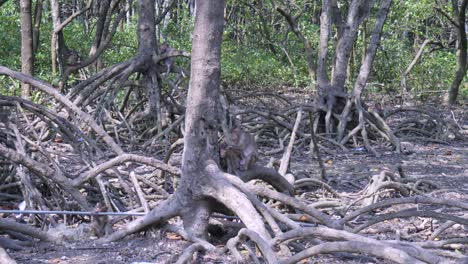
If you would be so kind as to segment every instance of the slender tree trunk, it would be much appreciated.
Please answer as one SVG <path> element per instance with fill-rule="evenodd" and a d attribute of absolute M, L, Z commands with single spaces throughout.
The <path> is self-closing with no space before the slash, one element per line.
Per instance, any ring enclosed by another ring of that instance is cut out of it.
<path fill-rule="evenodd" d="M 271 33 L 269 27 L 269 23 L 267 23 L 266 18 L 268 14 L 267 13 L 264 4 L 263 0 L 257 2 L 259 12 L 260 16 L 259 17 L 260 19 L 262 32 L 267 42 L 267 45 L 271 52 L 276 56 L 277 52 L 274 45 L 273 46 L 273 42 L 271 39 Z"/>
<path fill-rule="evenodd" d="M 21 55 L 22 73 L 29 75 L 33 75 L 33 51 L 32 28 L 31 5 L 32 0 L 20 0 L 21 18 Z M 31 95 L 31 85 L 24 83 L 22 85 L 22 97 L 27 98 Z"/>
<path fill-rule="evenodd" d="M 55 75 L 57 74 L 57 62 L 60 58 L 61 50 L 60 45 L 60 41 L 58 41 L 59 37 L 59 32 L 55 32 L 55 29 L 58 28 L 61 23 L 60 18 L 60 8 L 58 0 L 50 0 L 51 8 L 51 14 L 53 23 L 53 27 L 51 41 L 51 56 L 52 70 L 52 74 Z M 59 65 L 61 62 L 59 61 Z"/>
<path fill-rule="evenodd" d="M 357 31 L 360 25 L 368 16 L 375 1 L 373 0 L 367 0 L 361 1 L 357 0 L 353 0 L 349 8 L 349 10 L 345 25 L 343 29 L 336 48 L 333 79 L 331 84 L 333 89 L 339 92 L 345 92 L 344 87 L 347 76 L 347 68 L 350 55 L 353 45 L 357 38 Z"/>
<path fill-rule="evenodd" d="M 454 79 L 448 92 L 448 98 L 445 103 L 452 105 L 456 103 L 456 100 L 459 92 L 459 88 L 462 82 L 466 75 L 467 71 L 467 47 L 466 20 L 466 13 L 468 4 L 468 0 L 463 0 L 460 7 L 458 11 L 457 28 L 457 60 L 458 68 Z"/>
<path fill-rule="evenodd" d="M 191 68 L 191 75 L 187 100 L 187 106 L 185 122 L 185 131 L 181 183 L 177 193 L 182 204 L 186 205 L 182 216 L 185 228 L 197 236 L 205 236 L 211 209 L 209 203 L 202 201 L 203 197 L 197 197 L 208 182 L 204 170 L 207 160 L 217 160 L 217 134 L 219 123 L 218 110 L 219 104 L 220 68 L 221 45 L 224 22 L 223 12 L 225 4 L 224 0 L 206 0 L 197 2 L 196 18 L 193 36 Z"/>
<path fill-rule="evenodd" d="M 297 17 L 293 16 L 285 10 L 280 6 L 277 6 L 276 9 L 282 16 L 284 16 L 294 34 L 301 40 L 304 46 L 305 51 L 305 55 L 308 68 L 309 75 L 311 80 L 316 80 L 317 76 L 316 75 L 316 69 L 317 67 L 316 62 L 314 59 L 314 54 L 315 52 L 310 41 L 303 35 L 297 22 Z"/>
<path fill-rule="evenodd" d="M 422 44 L 419 49 L 419 50 L 414 58 L 410 64 L 404 72 L 402 73 L 400 81 L 401 91 L 402 96 L 404 92 L 408 92 L 410 90 L 407 88 L 407 84 L 406 82 L 407 76 L 412 69 L 416 64 L 421 57 L 423 53 L 425 46 L 431 41 L 428 39 L 426 39 Z"/>
<path fill-rule="evenodd" d="M 317 84 L 319 93 L 328 86 L 329 80 L 327 73 L 327 62 L 328 46 L 329 36 L 331 25 L 331 0 L 322 0 L 322 13 L 320 17 L 320 41 L 318 53 L 317 74 Z"/>
<path fill-rule="evenodd" d="M 389 11 L 392 0 L 383 0 L 379 11 L 377 15 L 377 19 L 374 30 L 373 30 L 369 45 L 366 50 L 365 54 L 364 54 L 362 63 L 353 91 L 353 96 L 356 98 L 360 98 L 362 92 L 365 87 L 371 71 L 372 66 L 377 50 L 377 49 L 380 44 L 383 27 Z"/>
<path fill-rule="evenodd" d="M 39 45 L 40 29 L 41 22 L 42 16 L 43 4 L 43 0 L 37 0 L 36 2 L 34 14 L 34 19 L 33 38 L 33 52 L 36 53 Z"/>
<path fill-rule="evenodd" d="M 149 111 L 152 120 L 157 122 L 158 133 L 162 132 L 161 115 L 161 95 L 160 86 L 157 74 L 156 67 L 152 62 L 152 55 L 156 54 L 157 43 L 156 39 L 155 16 L 155 0 L 142 0 L 138 2 L 139 16 L 138 26 L 139 48 L 139 53 L 142 58 L 149 60 L 147 65 L 151 65 L 145 73 L 145 85 L 147 90 Z"/>
<path fill-rule="evenodd" d="M 99 15 L 97 23 L 95 37 L 91 48 L 89 54 L 90 57 L 94 56 L 105 40 L 107 35 L 109 34 L 109 29 L 112 18 L 113 11 L 116 4 L 115 1 L 105 0 L 100 1 L 99 11 Z M 102 67 L 102 61 L 101 57 L 98 57 L 95 64 L 96 70 L 100 70 Z"/>

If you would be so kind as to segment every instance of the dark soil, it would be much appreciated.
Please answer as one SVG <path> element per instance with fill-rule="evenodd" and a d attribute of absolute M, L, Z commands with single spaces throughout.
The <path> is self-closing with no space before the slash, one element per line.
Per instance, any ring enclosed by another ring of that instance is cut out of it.
<path fill-rule="evenodd" d="M 350 194 L 356 193 L 363 189 L 372 175 L 379 174 L 384 168 L 396 173 L 396 167 L 400 164 L 404 172 L 408 178 L 422 179 L 430 181 L 439 187 L 430 191 L 430 196 L 468 202 L 468 142 L 453 141 L 448 144 L 427 143 L 421 142 L 404 142 L 404 154 L 396 154 L 390 151 L 381 150 L 382 156 L 378 158 L 357 148 L 352 149 L 348 152 L 338 152 L 334 155 L 323 155 L 330 181 L 329 182 L 339 193 Z M 30 264 L 45 263 L 65 263 L 74 264 L 97 263 L 173 263 L 189 244 L 173 233 L 168 233 L 155 229 L 109 244 L 96 244 L 92 241 L 77 242 L 63 245 L 59 245 L 47 243 L 39 243 L 19 251 L 9 251 L 10 256 L 20 263 Z M 396 239 L 397 230 L 401 235 L 401 239 L 406 239 L 410 241 L 424 241 L 441 222 L 436 220 L 412 217 L 408 219 L 393 219 L 370 227 L 361 232 L 373 237 L 383 239 Z M 318 166 L 316 161 L 310 159 L 308 153 L 297 152 L 292 154 L 291 171 L 297 174 L 319 179 L 320 175 Z M 322 255 L 305 263 L 385 263 L 378 259 L 348 254 L 339 254 L 335 255 Z M 232 256 L 225 254 L 204 253 L 197 255 L 195 263 L 236 263 Z M 459 237 L 468 235 L 467 227 L 456 225 L 441 234 L 446 238 L 456 235 Z M 303 197 L 312 197 L 319 199 L 326 196 L 325 191 L 321 190 L 315 190 L 309 195 Z M 448 249 L 467 254 L 468 250 L 467 245 L 461 245 L 456 248 Z M 390 197 L 401 197 L 397 194 L 390 193 Z M 409 205 L 400 205 L 399 208 L 412 207 Z M 450 212 L 462 216 L 464 212 Z M 263 163 L 267 162 L 265 157 Z"/>

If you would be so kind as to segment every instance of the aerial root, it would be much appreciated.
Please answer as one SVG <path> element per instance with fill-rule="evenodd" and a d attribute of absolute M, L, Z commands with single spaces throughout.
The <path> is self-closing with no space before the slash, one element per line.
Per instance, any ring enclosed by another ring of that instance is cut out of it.
<path fill-rule="evenodd" d="M 4 219 L 0 219 L 0 230 L 4 230 L 13 231 L 19 233 L 24 234 L 31 237 L 36 238 L 42 241 L 47 241 L 54 242 L 61 241 L 62 239 L 61 235 L 57 233 L 52 231 L 50 232 L 45 232 L 42 230 L 38 228 L 31 226 Z"/>
<path fill-rule="evenodd" d="M 245 259 L 238 250 L 237 246 L 246 242 L 246 239 L 249 239 L 254 242 L 261 252 L 263 256 L 267 263 L 271 264 L 275 263 L 279 263 L 275 253 L 269 243 L 269 242 L 264 239 L 255 232 L 248 229 L 244 228 L 239 231 L 237 236 L 230 239 L 227 243 L 227 247 L 237 260 L 241 263 L 246 263 Z"/>
<path fill-rule="evenodd" d="M 235 178 L 241 185 L 245 183 L 233 175 L 224 174 L 215 163 L 207 165 L 206 171 L 212 179 L 212 188 L 206 191 L 205 195 L 211 197 L 226 206 L 230 210 L 236 214 L 249 229 L 256 230 L 263 238 L 269 238 L 270 236 L 266 228 L 262 218 L 255 208 L 253 204 L 249 199 L 246 192 L 242 192 L 237 186 L 226 180 L 229 177 Z M 227 177 L 224 175 L 230 175 Z"/>
<path fill-rule="evenodd" d="M 376 202 L 379 200 L 381 195 L 390 191 L 394 191 L 398 192 L 401 196 L 409 196 L 415 194 L 422 195 L 424 191 L 428 191 L 432 188 L 438 188 L 435 184 L 430 181 L 424 180 L 414 180 L 416 179 L 402 177 L 403 173 L 399 173 L 400 177 L 396 174 L 384 169 L 378 174 L 372 176 L 367 186 L 356 194 L 351 194 L 348 196 L 359 196 L 350 206 L 358 202 L 363 201 L 361 205 L 367 206 Z"/>
<path fill-rule="evenodd" d="M 178 259 L 176 263 L 177 264 L 193 263 L 193 258 L 194 254 L 200 251 L 206 251 L 207 249 L 206 247 L 199 243 L 194 243 L 186 248 L 183 252 Z"/>
<path fill-rule="evenodd" d="M 270 198 L 281 202 L 286 205 L 304 212 L 308 214 L 316 219 L 321 223 L 327 226 L 332 227 L 338 227 L 335 220 L 331 219 L 331 217 L 316 209 L 308 206 L 308 204 L 300 200 L 290 196 L 270 190 L 264 187 L 256 185 L 246 184 L 241 181 L 236 177 L 228 174 L 223 174 L 230 182 L 236 186 L 245 186 L 249 193 L 253 193 L 257 195 Z"/>
<path fill-rule="evenodd" d="M 308 186 L 317 186 L 322 188 L 326 190 L 332 194 L 336 197 L 340 198 L 341 196 L 334 188 L 324 182 L 323 182 L 319 180 L 310 178 L 305 178 L 307 179 L 302 179 L 295 181 L 294 186 L 295 189 Z"/>
<path fill-rule="evenodd" d="M 393 205 L 404 204 L 425 204 L 442 205 L 460 208 L 461 209 L 468 210 L 468 204 L 460 201 L 443 199 L 434 198 L 426 196 L 414 196 L 412 197 L 399 198 L 384 200 L 386 201 L 377 202 L 365 207 L 360 208 L 351 212 L 340 220 L 339 221 L 339 225 L 344 225 L 359 216 L 364 214 L 378 209 L 383 208 L 389 207 Z"/>
<path fill-rule="evenodd" d="M 304 258 L 318 254 L 345 251 L 346 252 L 359 252 L 385 258 L 393 258 L 391 255 L 387 256 L 378 255 L 381 253 L 374 251 L 378 248 L 391 248 L 394 250 L 402 251 L 410 258 L 415 258 L 428 263 L 437 263 L 440 259 L 439 257 L 417 246 L 408 243 L 397 241 L 382 241 L 341 230 L 338 230 L 325 227 L 309 227 L 289 231 L 280 235 L 273 239 L 273 245 L 276 245 L 293 240 L 308 238 L 315 238 L 334 241 L 341 240 L 349 244 L 333 244 L 333 242 L 323 242 L 311 248 L 305 250 L 293 256 L 296 262 Z M 378 247 L 367 251 L 364 247 L 361 251 L 359 246 L 353 245 L 354 242 L 366 244 L 360 246 L 368 247 L 365 245 L 374 245 Z M 292 261 L 286 263 L 297 263 Z M 407 262 L 397 262 L 400 263 L 409 263 Z M 390 253 L 394 254 L 395 252 Z"/>
<path fill-rule="evenodd" d="M 397 152 L 400 152 L 400 142 L 395 136 L 392 130 L 381 116 L 373 110 L 364 106 L 363 105 L 359 96 L 347 98 L 343 106 L 341 113 L 335 113 L 333 112 L 336 107 L 335 103 L 322 107 L 320 111 L 324 113 L 325 131 L 329 139 L 336 132 L 338 144 L 343 146 L 351 140 L 356 138 L 359 133 L 362 139 L 362 142 L 367 150 L 377 156 L 380 155 L 371 144 L 369 132 L 371 133 L 376 137 L 383 138 L 393 146 Z M 322 115 L 318 115 L 316 118 L 314 123 L 318 124 Z M 348 127 L 352 124 L 352 128 Z"/>
<path fill-rule="evenodd" d="M 463 140 L 467 139 L 466 135 L 462 134 L 460 127 L 456 122 L 429 110 L 418 108 L 411 108 L 401 107 L 389 113 L 385 116 L 386 118 L 405 112 L 413 112 L 419 114 L 420 116 L 411 117 L 404 120 L 400 120 L 399 124 L 394 133 L 408 140 L 414 139 L 445 144 L 447 144 L 447 140 L 452 132 L 454 137 Z"/>
<path fill-rule="evenodd" d="M 441 213 L 433 211 L 421 211 L 417 207 L 399 211 L 394 213 L 382 214 L 374 217 L 368 221 L 361 225 L 353 229 L 353 232 L 359 232 L 368 227 L 387 220 L 398 218 L 423 217 L 430 217 L 438 219 L 450 220 L 458 223 L 464 225 L 468 225 L 468 219 L 463 218 L 455 216 L 448 214 Z"/>
<path fill-rule="evenodd" d="M 399 263 L 404 264 L 424 264 L 425 262 L 420 261 L 413 257 L 412 257 L 402 250 L 396 249 L 389 246 L 385 247 L 378 245 L 369 243 L 352 241 L 347 241 L 345 242 L 328 242 L 324 243 L 314 246 L 294 255 L 290 258 L 282 263 L 285 264 L 292 264 L 297 263 L 302 260 L 319 254 L 325 254 L 329 253 L 342 252 L 363 253 L 379 257 Z M 436 262 L 430 262 L 435 264 Z"/>
<path fill-rule="evenodd" d="M 143 217 L 139 218 L 134 221 L 129 223 L 122 228 L 107 236 L 100 239 L 100 242 L 105 243 L 116 241 L 125 237 L 129 235 L 144 229 L 151 225 L 159 224 L 180 214 L 181 206 L 175 196 L 176 195 L 171 195 L 168 199 L 163 201 L 159 204 Z"/>
<path fill-rule="evenodd" d="M 185 230 L 185 229 L 175 225 L 170 224 L 166 224 L 165 226 L 164 224 L 164 229 L 170 232 L 176 233 L 178 234 L 187 241 L 189 241 L 198 244 L 204 248 L 206 250 L 215 250 L 216 248 L 214 245 L 203 239 L 194 236 Z"/>

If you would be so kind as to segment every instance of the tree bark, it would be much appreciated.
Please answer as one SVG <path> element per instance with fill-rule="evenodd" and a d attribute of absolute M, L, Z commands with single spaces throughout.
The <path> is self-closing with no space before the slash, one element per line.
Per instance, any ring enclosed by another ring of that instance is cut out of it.
<path fill-rule="evenodd" d="M 374 0 L 367 0 L 363 1 L 353 0 L 350 6 L 346 22 L 343 29 L 336 48 L 334 69 L 334 73 L 331 84 L 332 88 L 340 93 L 345 91 L 344 87 L 347 76 L 347 70 L 349 58 L 351 53 L 352 47 L 357 38 L 357 31 L 360 25 L 369 15 L 371 7 L 373 6 Z"/>
<path fill-rule="evenodd" d="M 155 15 L 155 0 L 143 0 L 138 2 L 139 17 L 138 24 L 139 56 L 150 61 L 145 65 L 151 65 L 146 71 L 144 80 L 147 91 L 149 111 L 151 120 L 155 121 L 158 129 L 158 133 L 162 133 L 161 114 L 161 94 L 159 81 L 158 79 L 156 65 L 152 61 L 152 55 L 156 55 L 157 43 L 156 38 Z"/>
<path fill-rule="evenodd" d="M 193 36 L 190 84 L 187 99 L 187 106 L 185 122 L 185 131 L 181 183 L 177 193 L 181 202 L 185 207 L 182 217 L 185 228 L 196 236 L 203 237 L 206 233 L 211 207 L 199 197 L 200 191 L 207 183 L 207 176 L 204 170 L 206 164 L 205 161 L 210 159 L 217 162 L 217 134 L 219 123 L 218 111 L 220 78 L 220 65 L 222 36 L 224 24 L 223 12 L 225 4 L 224 0 L 206 0 L 197 2 L 196 18 Z"/>
<path fill-rule="evenodd" d="M 377 19 L 374 30 L 373 30 L 370 42 L 365 54 L 353 91 L 353 96 L 356 98 L 360 98 L 362 92 L 366 84 L 370 74 L 373 61 L 376 55 L 377 49 L 380 44 L 381 36 L 384 24 L 387 17 L 392 0 L 383 0 L 379 11 L 377 15 Z"/>
<path fill-rule="evenodd" d="M 400 81 L 401 91 L 402 96 L 404 92 L 408 92 L 407 84 L 406 82 L 407 76 L 418 61 L 421 57 L 423 53 L 425 46 L 431 41 L 428 39 L 426 39 L 421 45 L 416 55 L 410 64 L 404 72 L 402 73 Z"/>
<path fill-rule="evenodd" d="M 285 18 L 294 34 L 300 39 L 304 46 L 305 51 L 305 55 L 308 68 L 309 75 L 311 80 L 315 80 L 317 78 L 316 75 L 316 67 L 314 59 L 314 54 L 315 52 L 310 41 L 303 35 L 297 22 L 297 17 L 294 16 L 284 10 L 283 7 L 277 6 L 276 9 L 281 15 Z"/>
<path fill-rule="evenodd" d="M 34 18 L 33 37 L 33 52 L 36 53 L 39 45 L 40 29 L 41 22 L 42 16 L 43 4 L 43 0 L 37 0 L 36 2 L 34 14 Z"/>
<path fill-rule="evenodd" d="M 327 64 L 328 44 L 331 25 L 331 0 L 322 0 L 322 12 L 320 18 L 320 41 L 318 53 L 317 74 L 317 85 L 319 92 L 324 89 L 325 89 L 329 82 L 329 79 L 327 73 Z"/>
<path fill-rule="evenodd" d="M 20 0 L 21 18 L 21 57 L 22 73 L 33 76 L 33 49 L 32 28 L 31 5 L 32 0 Z M 31 88 L 30 84 L 22 83 L 22 98 L 28 98 L 31 93 Z"/>
<path fill-rule="evenodd" d="M 57 62 L 62 69 L 62 61 L 61 54 L 63 53 L 60 40 L 62 31 L 56 32 L 55 29 L 59 27 L 61 23 L 60 14 L 60 6 L 58 0 L 50 0 L 51 8 L 51 14 L 52 18 L 53 26 L 51 41 L 51 54 L 52 72 L 53 76 L 57 74 Z M 61 73 L 64 71 L 61 69 L 60 72 Z"/>
<path fill-rule="evenodd" d="M 457 39 L 458 43 L 457 48 L 457 60 L 458 68 L 454 79 L 448 92 L 448 99 L 446 99 L 446 103 L 453 105 L 455 104 L 459 92 L 459 88 L 462 82 L 466 75 L 467 71 L 467 47 L 466 20 L 466 12 L 468 4 L 468 0 L 463 0 L 460 7 L 458 11 L 457 28 Z"/>

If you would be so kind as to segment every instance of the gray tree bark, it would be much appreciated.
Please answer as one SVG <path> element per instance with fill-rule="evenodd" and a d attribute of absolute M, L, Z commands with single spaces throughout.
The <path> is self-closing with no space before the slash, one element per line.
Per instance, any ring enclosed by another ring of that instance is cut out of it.
<path fill-rule="evenodd" d="M 33 52 L 36 53 L 39 45 L 40 29 L 41 22 L 42 16 L 43 4 L 43 0 L 37 0 L 35 5 L 34 16 L 33 38 Z"/>
<path fill-rule="evenodd" d="M 32 28 L 31 5 L 32 0 L 20 0 L 21 18 L 21 57 L 22 73 L 29 75 L 33 75 L 33 49 Z M 28 98 L 31 92 L 31 88 L 30 84 L 24 83 L 22 85 L 22 94 L 21 92 L 23 98 Z"/>
<path fill-rule="evenodd" d="M 52 73 L 54 76 L 57 72 L 57 61 L 60 68 L 60 73 L 64 72 L 63 71 L 62 62 L 62 53 L 63 53 L 60 40 L 62 32 L 55 32 L 55 29 L 59 27 L 61 23 L 60 14 L 60 5 L 58 0 L 50 0 L 51 10 L 51 14 L 52 18 L 53 26 L 51 41 L 51 53 Z"/>
<path fill-rule="evenodd" d="M 204 170 L 206 165 L 205 161 L 210 160 L 217 161 L 219 158 L 217 154 L 217 134 L 219 123 L 218 109 L 219 99 L 220 73 L 221 44 L 224 25 L 223 13 L 225 4 L 224 0 L 206 0 L 197 2 L 195 27 L 193 34 L 192 49 L 191 72 L 187 103 L 185 126 L 184 148 L 183 155 L 181 184 L 177 195 L 184 206 L 182 216 L 185 228 L 190 232 L 199 237 L 205 236 L 211 209 L 208 203 L 200 199 L 198 190 L 202 189 L 208 184 Z"/>
<path fill-rule="evenodd" d="M 467 45 L 466 22 L 466 13 L 468 5 L 468 0 L 463 0 L 459 8 L 453 8 L 456 16 L 458 12 L 457 21 L 457 50 L 457 62 L 458 68 L 454 79 L 448 92 L 448 99 L 445 100 L 448 104 L 452 105 L 456 103 L 456 100 L 458 96 L 460 86 L 462 82 L 466 75 L 468 66 L 467 63 L 468 56 L 467 49 L 468 43 Z"/>

